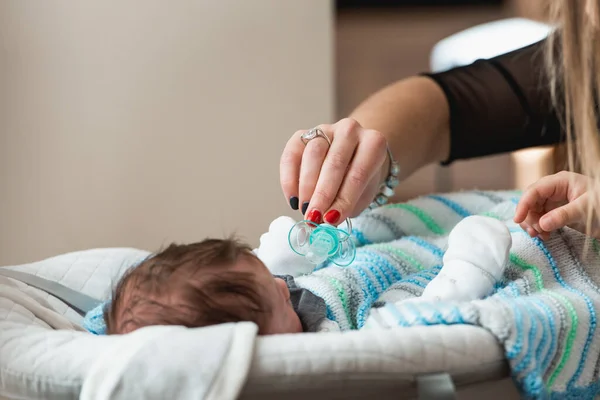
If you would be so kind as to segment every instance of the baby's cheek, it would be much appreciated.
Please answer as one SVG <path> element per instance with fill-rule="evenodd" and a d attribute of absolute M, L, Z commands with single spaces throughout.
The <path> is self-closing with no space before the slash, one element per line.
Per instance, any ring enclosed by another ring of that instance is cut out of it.
<path fill-rule="evenodd" d="M 292 333 L 299 333 L 303 332 L 302 324 L 299 317 L 295 311 L 294 310 L 290 302 L 290 306 L 288 312 L 288 319 L 290 322 L 290 328 L 292 329 Z"/>

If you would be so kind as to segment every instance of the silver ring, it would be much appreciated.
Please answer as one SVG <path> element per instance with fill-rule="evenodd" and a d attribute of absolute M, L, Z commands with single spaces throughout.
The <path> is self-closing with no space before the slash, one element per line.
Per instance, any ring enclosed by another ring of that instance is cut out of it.
<path fill-rule="evenodd" d="M 331 146 L 331 141 L 330 139 L 320 128 L 316 127 L 317 128 L 313 128 L 306 132 L 302 134 L 300 138 L 305 145 L 311 140 L 316 139 L 314 138 L 320 137 L 326 140 L 329 146 Z"/>

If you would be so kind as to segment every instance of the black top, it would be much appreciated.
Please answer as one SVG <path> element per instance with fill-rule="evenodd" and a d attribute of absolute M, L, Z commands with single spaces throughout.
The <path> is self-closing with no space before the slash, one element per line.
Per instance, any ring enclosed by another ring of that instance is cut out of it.
<path fill-rule="evenodd" d="M 537 146 L 555 144 L 564 139 L 556 111 L 551 107 L 550 88 L 547 77 L 544 71 L 544 40 L 521 49 L 487 60 L 479 60 L 470 65 L 439 73 L 425 74 L 435 80 L 441 87 L 447 97 L 450 108 L 450 155 L 445 165 L 457 159 L 465 159 L 501 153 Z"/>

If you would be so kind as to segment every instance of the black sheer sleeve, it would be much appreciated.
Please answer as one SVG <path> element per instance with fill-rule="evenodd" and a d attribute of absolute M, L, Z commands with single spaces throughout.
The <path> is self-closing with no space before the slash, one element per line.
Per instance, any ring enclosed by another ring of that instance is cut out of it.
<path fill-rule="evenodd" d="M 451 142 L 450 156 L 444 164 L 448 164 L 455 160 L 464 159 L 502 153 L 535 146 L 555 144 L 564 139 L 558 117 L 551 104 L 549 85 L 544 72 L 544 40 L 521 49 L 487 60 L 479 60 L 468 66 L 455 68 L 445 72 L 425 74 L 437 82 L 445 93 L 450 106 Z"/>

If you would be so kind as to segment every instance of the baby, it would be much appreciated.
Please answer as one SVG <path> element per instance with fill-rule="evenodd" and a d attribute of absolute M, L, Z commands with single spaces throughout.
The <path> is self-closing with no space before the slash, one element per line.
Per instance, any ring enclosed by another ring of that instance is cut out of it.
<path fill-rule="evenodd" d="M 274 276 L 247 246 L 233 239 L 208 239 L 201 242 L 184 245 L 173 245 L 144 261 L 125 275 L 117 285 L 112 301 L 105 310 L 106 332 L 110 334 L 123 334 L 149 325 L 180 325 L 188 327 L 200 327 L 230 322 L 251 321 L 258 325 L 260 334 L 294 333 L 314 329 L 313 313 L 320 314 L 325 318 L 325 305 L 321 299 L 305 291 L 296 289 L 293 280 Z"/>
<path fill-rule="evenodd" d="M 183 245 L 172 245 L 163 251 L 150 257 L 128 272 L 118 283 L 111 301 L 88 314 L 85 325 L 92 326 L 94 321 L 104 323 L 95 333 L 124 334 L 149 325 L 180 325 L 188 327 L 200 327 L 229 322 L 253 321 L 263 335 L 289 333 L 330 331 L 358 329 L 364 326 L 370 310 L 384 291 L 404 277 L 399 265 L 359 260 L 346 267 L 330 265 L 312 272 L 315 267 L 302 257 L 292 252 L 287 242 L 287 233 L 295 221 L 287 217 L 281 217 L 272 223 L 268 233 L 262 236 L 260 247 L 255 251 L 235 240 L 208 239 L 198 243 Z M 497 281 L 502 278 L 511 244 L 511 236 L 504 223 L 491 218 L 473 216 L 462 220 L 450 233 L 441 271 L 425 289 L 421 299 L 440 300 L 469 300 L 484 297 L 491 293 Z"/>

